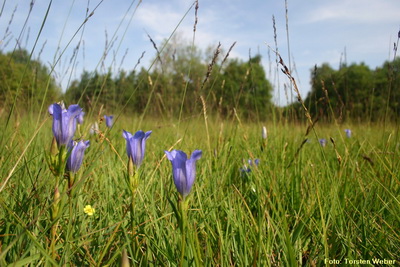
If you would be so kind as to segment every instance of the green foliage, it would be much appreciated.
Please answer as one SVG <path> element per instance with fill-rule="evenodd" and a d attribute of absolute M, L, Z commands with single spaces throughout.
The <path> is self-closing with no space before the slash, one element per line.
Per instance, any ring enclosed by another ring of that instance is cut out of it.
<path fill-rule="evenodd" d="M 387 116 L 392 119 L 398 119 L 400 115 L 400 56 L 391 62 L 386 61 L 381 68 L 377 68 L 376 72 L 376 76 L 374 97 L 374 101 L 377 101 L 376 107 L 377 106 L 382 108 L 385 107 L 385 113 L 388 112 Z"/>
<path fill-rule="evenodd" d="M 157 103 L 157 110 L 152 110 L 160 114 L 166 113 L 171 116 L 177 115 L 181 112 L 188 114 L 192 114 L 201 110 L 200 100 L 199 96 L 207 93 L 202 91 L 202 83 L 206 75 L 207 67 L 202 51 L 198 48 L 188 43 L 179 37 L 174 37 L 170 42 L 162 44 L 163 50 L 159 56 L 155 60 L 156 62 L 154 71 L 150 75 L 154 83 L 155 88 L 154 92 Z"/>
<path fill-rule="evenodd" d="M 121 72 L 114 78 L 110 72 L 102 75 L 97 73 L 91 74 L 87 72 L 83 73 L 79 81 L 74 81 L 67 90 L 65 95 L 68 102 L 81 104 L 86 108 L 95 108 L 101 105 L 112 111 L 126 105 L 124 112 L 140 114 L 145 113 L 157 116 L 175 117 L 182 113 L 187 115 L 198 114 L 203 107 L 200 99 L 201 95 L 207 102 L 206 104 L 225 117 L 233 114 L 233 107 L 240 114 L 249 118 L 265 119 L 272 106 L 271 98 L 272 86 L 266 78 L 265 72 L 261 63 L 261 56 L 257 55 L 246 62 L 235 59 L 225 61 L 227 66 L 222 66 L 217 54 L 204 55 L 197 47 L 186 43 L 178 38 L 174 38 L 161 46 L 165 49 L 154 59 L 154 67 L 150 72 L 142 68 L 137 74 L 134 70 L 128 74 Z"/>
<path fill-rule="evenodd" d="M 227 65 L 224 69 L 220 79 L 223 81 L 215 86 L 215 95 L 219 102 L 219 107 L 222 111 L 223 114 L 229 114 L 234 106 L 244 116 L 248 118 L 254 117 L 262 119 L 266 119 L 269 115 L 272 105 L 271 98 L 272 86 L 266 78 L 265 72 L 261 63 L 261 55 L 256 55 L 247 62 L 243 62 L 236 59 L 229 60 Z"/>
<path fill-rule="evenodd" d="M 56 85 L 54 80 L 50 75 L 48 70 L 40 61 L 31 59 L 29 53 L 25 50 L 16 50 L 6 54 L 0 53 L 0 77 L 1 81 L 0 86 L 0 104 L 4 107 L 10 107 L 15 101 L 19 104 L 15 107 L 21 111 L 26 111 L 30 109 L 38 109 L 45 98 L 45 104 L 48 104 L 58 99 L 60 92 Z"/>
<path fill-rule="evenodd" d="M 382 67 L 372 71 L 364 64 L 351 64 L 350 66 L 342 65 L 339 70 L 335 70 L 326 63 L 312 71 L 312 89 L 305 100 L 306 106 L 310 107 L 310 113 L 321 118 L 331 119 L 335 118 L 340 120 L 345 119 L 352 119 L 364 121 L 371 121 L 385 119 L 395 119 L 399 113 L 400 65 L 400 58 L 390 62 L 385 62 Z"/>
<path fill-rule="evenodd" d="M 115 82 L 112 78 L 110 73 L 100 74 L 96 72 L 92 75 L 88 72 L 85 71 L 81 76 L 80 81 L 73 81 L 66 93 L 65 96 L 68 102 L 81 104 L 87 110 L 92 108 L 94 104 L 102 105 L 106 105 L 112 108 L 116 106 L 116 99 L 119 95 L 117 93 L 115 89 Z M 121 74 L 122 78 L 124 74 Z"/>

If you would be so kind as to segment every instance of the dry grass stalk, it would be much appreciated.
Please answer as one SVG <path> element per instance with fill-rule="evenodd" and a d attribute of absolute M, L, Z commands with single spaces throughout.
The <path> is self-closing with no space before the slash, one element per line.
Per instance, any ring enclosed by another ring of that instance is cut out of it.
<path fill-rule="evenodd" d="M 205 84 L 208 80 L 211 74 L 213 67 L 215 64 L 219 54 L 220 54 L 221 50 L 221 43 L 219 42 L 217 47 L 215 51 L 211 62 L 208 66 L 208 67 L 207 71 L 206 76 L 202 84 L 201 88 L 203 88 Z"/>
<path fill-rule="evenodd" d="M 236 41 L 235 41 L 228 50 L 227 54 L 226 55 L 222 61 L 221 64 L 221 66 L 224 64 L 229 56 L 229 55 L 236 43 Z"/>

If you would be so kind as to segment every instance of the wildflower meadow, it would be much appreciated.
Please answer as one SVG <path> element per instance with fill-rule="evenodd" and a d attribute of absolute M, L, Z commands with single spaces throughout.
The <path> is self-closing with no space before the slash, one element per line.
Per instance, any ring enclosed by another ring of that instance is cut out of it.
<path fill-rule="evenodd" d="M 260 265 L 274 265 L 323 264 L 325 259 L 397 259 L 399 246 L 399 228 L 398 175 L 399 161 L 397 156 L 398 146 L 394 127 L 388 127 L 383 133 L 376 126 L 352 125 L 352 135 L 349 139 L 341 126 L 316 125 L 314 135 L 305 137 L 305 127 L 281 124 L 269 124 L 267 141 L 262 134 L 264 125 L 246 124 L 235 119 L 231 121 L 206 120 L 201 116 L 180 124 L 161 124 L 155 119 L 144 120 L 140 126 L 138 118 L 118 117 L 110 129 L 98 117 L 99 129 L 95 134 L 89 134 L 93 121 L 84 115 L 82 124 L 78 124 L 80 112 L 71 113 L 74 106 L 60 110 L 58 104 L 53 104 L 60 112 L 45 116 L 38 126 L 34 120 L 25 118 L 11 122 L 3 133 L 1 202 L 2 206 L 1 263 L 16 266 L 71 263 L 76 266 L 117 266 L 125 256 L 132 265 Z M 318 139 L 323 136 L 332 140 L 321 147 Z M 145 133 L 138 129 L 151 129 Z"/>
<path fill-rule="evenodd" d="M 338 88 L 339 100 L 333 100 L 334 93 L 322 83 L 324 95 L 315 100 L 302 96 L 295 78 L 278 51 L 266 46 L 276 57 L 277 68 L 298 100 L 295 104 L 284 107 L 273 106 L 269 92 L 273 86 L 262 75 L 259 57 L 250 58 L 247 63 L 228 59 L 234 43 L 221 58 L 219 45 L 213 52 L 197 78 L 194 59 L 181 74 L 173 70 L 171 78 L 162 75 L 170 69 L 163 69 L 170 37 L 164 46 L 158 46 L 149 35 L 157 56 L 149 68 L 126 75 L 121 72 L 118 79 L 110 74 L 88 76 L 82 75 L 82 81 L 71 82 L 69 89 L 64 93 L 52 91 L 52 72 L 57 65 L 75 61 L 54 62 L 45 82 L 37 82 L 43 91 L 38 100 L 35 93 L 25 93 L 24 77 L 13 83 L 4 79 L 8 92 L 0 100 L 4 106 L 0 110 L 0 266 L 340 266 L 345 265 L 400 266 L 400 141 L 397 104 L 378 96 L 367 103 L 364 111 L 358 103 L 345 105 Z M 196 33 L 198 0 L 190 8 L 195 17 L 193 37 Z M 26 75 L 32 74 L 31 68 L 31 58 L 25 66 Z M 395 92 L 399 91 L 394 77 L 389 83 Z M 17 67 L 20 61 L 13 61 L 8 68 Z M 194 55 L 195 37 L 190 48 Z M 82 25 L 90 21 L 91 12 Z M 182 90 L 168 91 L 183 86 Z"/>

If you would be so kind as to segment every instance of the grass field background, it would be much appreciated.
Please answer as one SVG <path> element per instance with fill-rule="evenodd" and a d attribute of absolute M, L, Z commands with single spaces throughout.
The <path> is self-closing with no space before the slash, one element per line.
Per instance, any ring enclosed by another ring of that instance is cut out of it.
<path fill-rule="evenodd" d="M 50 230 L 53 223 L 50 214 L 55 179 L 46 162 L 52 138 L 51 117 L 46 116 L 36 125 L 35 119 L 19 118 L 12 119 L 2 132 L 1 169 L 2 184 L 1 201 L 1 249 L 0 260 L 3 265 L 24 266 L 28 264 L 70 263 L 77 266 L 86 265 L 111 266 L 118 265 L 124 248 L 128 253 L 131 263 L 142 265 L 179 265 L 181 241 L 181 234 L 175 212 L 178 195 L 173 183 L 171 165 L 164 155 L 164 150 L 181 149 L 190 154 L 194 149 L 201 149 L 204 155 L 197 163 L 197 177 L 189 199 L 187 246 L 184 264 L 192 265 L 200 263 L 206 266 L 291 265 L 324 265 L 326 259 L 380 259 L 397 260 L 400 247 L 399 228 L 399 143 L 396 125 L 383 129 L 378 125 L 349 125 L 354 135 L 347 139 L 342 126 L 319 125 L 306 137 L 306 126 L 291 124 L 266 124 L 268 131 L 267 141 L 261 138 L 261 124 L 246 123 L 235 117 L 230 121 L 206 118 L 201 115 L 181 122 L 144 119 L 139 126 L 140 118 L 120 117 L 110 130 L 100 123 L 100 135 L 89 135 L 90 124 L 97 118 L 86 118 L 75 135 L 91 141 L 81 168 L 74 198 L 70 199 L 65 192 L 66 181 L 60 182 L 63 202 L 61 215 L 57 220 L 57 255 L 54 260 L 49 249 Z M 127 159 L 122 129 L 133 132 L 140 129 L 154 131 L 147 141 L 144 162 L 140 169 L 140 181 L 136 194 L 132 195 L 125 179 Z M 259 159 L 260 163 L 247 174 L 240 171 L 249 159 Z M 87 204 L 95 208 L 94 216 L 89 216 L 82 211 Z M 327 145 L 323 148 L 318 141 L 319 137 L 328 139 Z M 4 185 L 4 177 L 9 178 Z"/>

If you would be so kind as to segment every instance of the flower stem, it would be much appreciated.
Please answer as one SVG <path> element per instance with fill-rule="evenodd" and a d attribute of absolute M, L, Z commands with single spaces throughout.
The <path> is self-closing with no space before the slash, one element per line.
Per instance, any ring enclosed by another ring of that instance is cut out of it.
<path fill-rule="evenodd" d="M 51 229 L 51 243 L 50 247 L 52 258 L 52 259 L 56 260 L 57 254 L 55 249 L 56 239 L 56 234 L 58 225 L 58 221 L 54 223 Z"/>
<path fill-rule="evenodd" d="M 132 238 L 134 239 L 132 242 L 132 251 L 136 251 L 140 246 L 137 233 L 138 229 L 136 228 L 135 219 L 136 201 L 137 187 L 138 189 L 140 175 L 138 170 L 134 164 L 131 158 L 130 157 L 128 161 L 127 180 L 129 189 L 131 193 L 131 210 L 130 214 L 131 218 L 131 222 Z"/>
<path fill-rule="evenodd" d="M 182 267 L 184 262 L 185 251 L 186 247 L 186 243 L 187 225 L 187 201 L 186 203 L 185 199 L 181 199 L 179 205 L 180 203 L 181 221 L 181 226 L 180 224 L 181 232 L 181 254 L 179 266 Z"/>
<path fill-rule="evenodd" d="M 51 228 L 51 239 L 50 248 L 51 254 L 53 259 L 56 260 L 57 254 L 55 248 L 56 240 L 56 236 L 58 225 L 58 220 L 57 218 L 59 214 L 60 208 L 60 193 L 58 187 L 58 182 L 57 180 L 54 192 L 52 207 L 51 218 L 54 223 Z"/>

